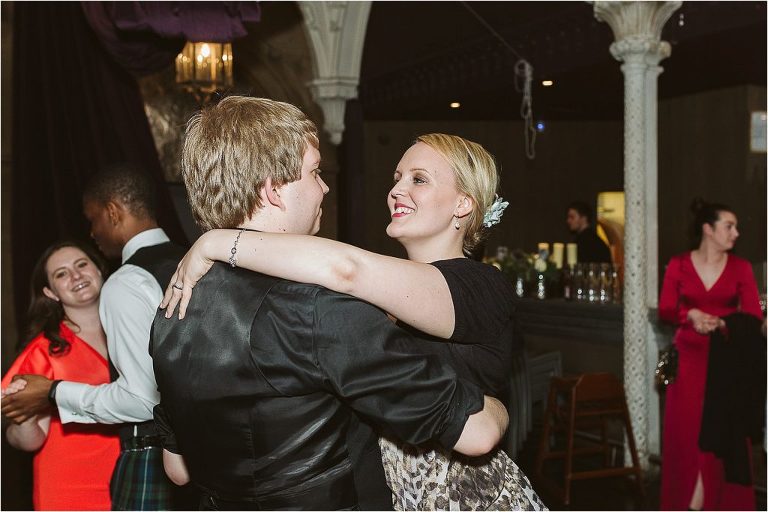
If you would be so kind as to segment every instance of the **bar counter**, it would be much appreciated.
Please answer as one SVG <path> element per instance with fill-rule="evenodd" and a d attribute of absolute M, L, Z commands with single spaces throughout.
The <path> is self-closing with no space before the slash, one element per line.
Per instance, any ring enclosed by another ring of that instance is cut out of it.
<path fill-rule="evenodd" d="M 621 304 L 597 304 L 580 301 L 569 301 L 559 298 L 542 300 L 525 298 L 516 300 L 516 316 L 524 334 L 560 338 L 590 340 L 594 343 L 614 345 L 621 345 L 623 341 L 623 308 Z"/>
<path fill-rule="evenodd" d="M 623 305 L 614 303 L 600 304 L 578 301 L 567 301 L 561 298 L 545 299 L 524 298 L 516 300 L 516 316 L 526 351 L 532 355 L 559 350 L 562 360 L 562 369 L 564 374 L 577 374 L 585 372 L 611 372 L 623 379 Z M 656 338 L 660 348 L 669 343 L 674 329 L 657 324 L 657 310 L 651 309 L 648 314 L 656 331 Z"/>

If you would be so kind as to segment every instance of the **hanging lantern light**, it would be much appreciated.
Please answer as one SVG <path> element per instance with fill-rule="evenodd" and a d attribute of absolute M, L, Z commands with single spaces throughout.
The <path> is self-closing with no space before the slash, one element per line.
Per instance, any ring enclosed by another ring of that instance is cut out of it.
<path fill-rule="evenodd" d="M 193 42 L 187 42 L 180 54 L 177 55 L 175 63 L 176 75 L 176 83 L 199 98 L 201 97 L 207 100 L 211 94 L 219 90 L 231 87 L 233 83 L 232 72 L 233 57 L 231 43 Z"/>

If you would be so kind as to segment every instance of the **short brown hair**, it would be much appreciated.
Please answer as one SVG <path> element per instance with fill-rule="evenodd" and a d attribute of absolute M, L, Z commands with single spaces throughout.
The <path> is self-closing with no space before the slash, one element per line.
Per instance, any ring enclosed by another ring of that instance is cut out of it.
<path fill-rule="evenodd" d="M 194 218 L 204 231 L 219 228 L 233 228 L 243 223 L 257 209 L 262 207 L 259 192 L 269 176 L 277 187 L 300 179 L 303 157 L 309 144 L 317 148 L 319 144 L 316 126 L 300 109 L 290 104 L 263 98 L 230 96 L 194 115 L 188 122 L 181 160 L 182 173 Z"/>

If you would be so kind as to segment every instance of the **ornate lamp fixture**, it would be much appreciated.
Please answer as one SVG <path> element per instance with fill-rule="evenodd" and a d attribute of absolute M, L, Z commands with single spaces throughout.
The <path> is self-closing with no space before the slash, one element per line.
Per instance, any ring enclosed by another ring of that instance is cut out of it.
<path fill-rule="evenodd" d="M 175 61 L 176 83 L 184 89 L 194 95 L 198 101 L 207 102 L 213 93 L 219 90 L 231 87 L 233 83 L 232 67 L 233 61 L 231 43 L 195 42 L 188 42 L 177 56 Z"/>

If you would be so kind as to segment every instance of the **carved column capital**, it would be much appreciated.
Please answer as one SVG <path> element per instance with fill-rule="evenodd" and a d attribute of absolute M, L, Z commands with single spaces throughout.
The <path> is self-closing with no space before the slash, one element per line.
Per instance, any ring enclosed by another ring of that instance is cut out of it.
<path fill-rule="evenodd" d="M 616 60 L 631 64 L 635 63 L 649 65 L 655 65 L 671 55 L 671 47 L 668 42 L 646 36 L 631 36 L 618 40 L 611 44 L 610 49 L 611 54 Z"/>
<path fill-rule="evenodd" d="M 620 1 L 594 1 L 594 13 L 597 20 L 606 22 L 612 29 L 616 41 L 631 38 L 645 38 L 658 41 L 661 37 L 662 28 L 675 10 L 679 9 L 682 4 L 682 1 L 634 1 L 630 2 Z"/>
<path fill-rule="evenodd" d="M 343 134 L 345 128 L 344 121 L 345 109 L 347 100 L 357 98 L 358 94 L 357 88 L 359 80 L 341 77 L 332 77 L 330 78 L 317 78 L 308 83 L 314 98 L 323 111 L 324 117 L 324 129 L 328 134 L 332 144 L 337 145 L 341 143 Z"/>
<path fill-rule="evenodd" d="M 316 101 L 324 112 L 324 130 L 329 134 L 331 142 L 337 145 L 341 142 L 344 129 L 344 115 L 346 100 L 357 98 L 357 88 L 359 81 L 360 67 L 367 23 L 371 5 L 370 1 L 353 2 L 331 1 L 319 2 L 301 0 L 298 4 L 304 17 L 304 23 L 312 50 L 315 79 L 308 84 Z"/>

